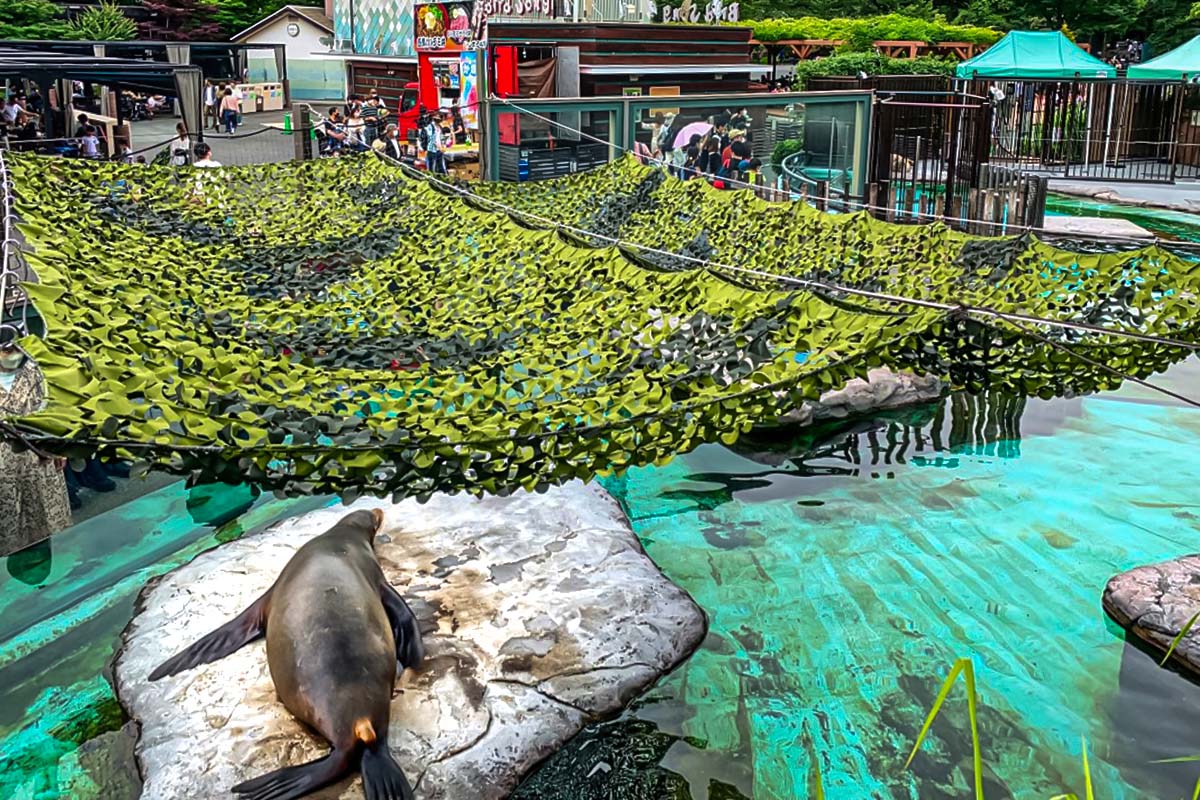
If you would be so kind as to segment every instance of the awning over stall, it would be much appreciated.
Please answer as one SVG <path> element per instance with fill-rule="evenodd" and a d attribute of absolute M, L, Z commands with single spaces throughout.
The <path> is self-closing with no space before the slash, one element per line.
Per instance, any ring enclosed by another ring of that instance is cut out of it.
<path fill-rule="evenodd" d="M 962 79 L 1040 79 L 1049 80 L 1081 78 L 1115 78 L 1116 68 L 1092 56 L 1073 43 L 1059 31 L 1045 32 L 1013 31 L 978 56 L 959 64 L 956 70 L 956 77 Z"/>
<path fill-rule="evenodd" d="M 1127 76 L 1131 79 L 1141 79 L 1175 81 L 1187 80 L 1200 77 L 1200 36 L 1198 36 L 1170 51 L 1143 63 L 1132 65 L 1127 69 Z"/>

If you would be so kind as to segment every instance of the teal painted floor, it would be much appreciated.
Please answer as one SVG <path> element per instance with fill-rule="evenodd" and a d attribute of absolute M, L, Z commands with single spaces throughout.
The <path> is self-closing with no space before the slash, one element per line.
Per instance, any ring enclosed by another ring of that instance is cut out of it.
<path fill-rule="evenodd" d="M 591 728 L 524 785 L 520 798 L 800 798 L 812 796 L 815 757 L 829 799 L 970 797 L 971 749 L 964 701 L 950 700 L 928 743 L 907 771 L 903 763 L 946 673 L 957 657 L 974 659 L 980 690 L 986 797 L 1047 798 L 1070 790 L 1083 795 L 1080 737 L 1087 737 L 1097 798 L 1191 797 L 1200 764 L 1161 766 L 1150 760 L 1199 753 L 1200 690 L 1130 646 L 1101 611 L 1099 599 L 1106 580 L 1118 571 L 1200 549 L 1200 410 L 1159 403 L 1159 396 L 1139 388 L 1099 397 L 1048 402 L 961 398 L 832 437 L 827 441 L 705 447 L 662 468 L 639 469 L 606 484 L 621 499 L 651 557 L 710 613 L 711 633 L 699 651 L 619 720 Z M 1200 370 L 1193 361 L 1163 382 L 1200 395 Z"/>

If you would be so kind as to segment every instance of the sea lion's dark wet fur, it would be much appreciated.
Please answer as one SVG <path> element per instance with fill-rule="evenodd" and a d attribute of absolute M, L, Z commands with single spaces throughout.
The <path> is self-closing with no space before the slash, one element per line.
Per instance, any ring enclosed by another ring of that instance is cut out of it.
<path fill-rule="evenodd" d="M 290 800 L 339 779 L 359 762 L 367 800 L 410 800 L 413 791 L 387 748 L 390 700 L 398 667 L 417 667 L 424 655 L 415 618 L 396 590 L 388 584 L 374 555 L 373 538 L 384 518 L 381 510 L 351 512 L 331 529 L 302 546 L 283 569 L 273 586 L 236 618 L 160 665 L 149 677 L 152 681 L 221 658 L 265 634 L 268 665 L 278 696 L 291 713 L 327 738 L 334 749 L 325 758 L 272 772 L 232 788 L 252 800 Z"/>

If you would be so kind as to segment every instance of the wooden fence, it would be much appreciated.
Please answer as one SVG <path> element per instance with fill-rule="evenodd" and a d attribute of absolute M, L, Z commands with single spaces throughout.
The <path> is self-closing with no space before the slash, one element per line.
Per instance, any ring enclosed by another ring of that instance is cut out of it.
<path fill-rule="evenodd" d="M 1003 166 L 987 164 L 980 167 L 979 186 L 970 190 L 965 223 L 960 226 L 970 233 L 985 235 L 1000 235 L 1027 228 L 1040 228 L 1044 226 L 1048 178 Z"/>

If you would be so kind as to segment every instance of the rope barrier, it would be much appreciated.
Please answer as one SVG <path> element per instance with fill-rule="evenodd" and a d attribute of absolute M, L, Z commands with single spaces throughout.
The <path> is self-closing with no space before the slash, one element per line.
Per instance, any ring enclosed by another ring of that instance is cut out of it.
<path fill-rule="evenodd" d="M 3 317 L 8 314 L 10 284 L 21 280 L 20 270 L 12 268 L 14 263 L 19 263 L 17 248 L 19 242 L 14 238 L 12 224 L 16 218 L 13 208 L 13 196 L 14 186 L 4 156 L 4 149 L 0 147 L 0 214 L 2 218 L 0 222 L 0 289 L 0 334 L 5 330 L 12 331 L 15 339 L 21 337 L 27 330 L 27 313 L 28 301 L 22 303 L 22 318 L 19 326 L 3 321 Z M 0 336 L 0 340 L 8 337 Z"/>
<path fill-rule="evenodd" d="M 507 205 L 438 179 L 411 167 L 384 153 L 371 151 L 427 182 L 435 182 L 440 186 L 466 197 L 494 206 L 512 215 L 521 216 L 552 228 L 603 241 L 614 247 L 626 247 L 657 255 L 686 261 L 711 270 L 725 270 L 831 293 L 844 293 L 882 302 L 979 315 L 986 317 L 1014 320 L 1085 332 L 1108 335 L 1200 351 L 1200 344 L 1131 331 L 1117 330 L 1087 323 L 1062 321 L 1007 312 L 984 306 L 972 306 L 962 303 L 948 303 L 866 290 L 833 283 L 771 273 L 761 270 L 717 262 L 698 257 L 676 253 L 583 229 Z"/>

